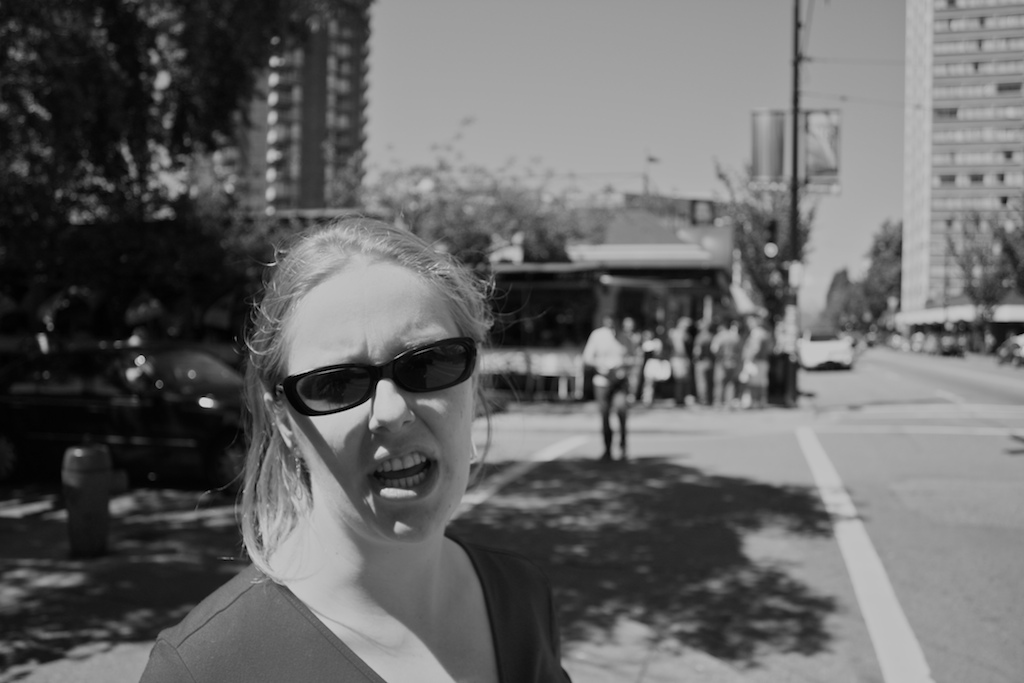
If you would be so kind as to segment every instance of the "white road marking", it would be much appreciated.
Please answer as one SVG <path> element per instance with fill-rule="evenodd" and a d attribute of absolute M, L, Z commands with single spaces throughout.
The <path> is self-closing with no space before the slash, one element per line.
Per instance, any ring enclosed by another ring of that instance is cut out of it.
<path fill-rule="evenodd" d="M 1024 406 L 994 406 L 964 403 L 955 405 L 949 404 L 923 406 L 867 406 L 848 411 L 842 415 L 843 419 L 855 420 L 859 419 L 886 420 L 913 418 L 944 420 L 952 418 L 962 418 L 1005 419 L 1024 418 Z"/>
<path fill-rule="evenodd" d="M 948 391 L 944 390 L 936 390 L 936 395 L 955 404 L 962 405 L 966 404 L 966 401 L 961 397 Z"/>
<path fill-rule="evenodd" d="M 891 434 L 928 436 L 932 435 L 947 436 L 996 437 L 1019 438 L 1024 432 L 1024 428 L 998 427 L 979 427 L 936 425 L 875 425 L 837 424 L 825 424 L 815 427 L 815 431 L 833 434 Z"/>
<path fill-rule="evenodd" d="M 952 404 L 948 403 L 919 403 L 902 405 L 894 404 L 888 404 L 868 405 L 856 407 L 856 412 L 871 413 L 915 413 L 919 412 L 930 413 L 942 413 L 953 414 L 981 410 L 987 412 L 1024 413 L 1024 405 L 1016 404 L 989 404 L 967 403 Z"/>
<path fill-rule="evenodd" d="M 493 496 L 509 483 L 524 475 L 539 465 L 556 459 L 582 446 L 592 440 L 591 436 L 578 435 L 557 442 L 533 454 L 528 460 L 522 461 L 489 478 L 480 485 L 465 494 L 459 509 L 455 512 L 454 518 L 464 514 Z"/>
<path fill-rule="evenodd" d="M 883 675 L 885 683 L 934 683 L 922 649 L 903 611 L 883 565 L 835 468 L 813 430 L 807 426 L 796 429 L 796 436 L 826 508 L 833 518 L 834 533 L 842 554 Z"/>

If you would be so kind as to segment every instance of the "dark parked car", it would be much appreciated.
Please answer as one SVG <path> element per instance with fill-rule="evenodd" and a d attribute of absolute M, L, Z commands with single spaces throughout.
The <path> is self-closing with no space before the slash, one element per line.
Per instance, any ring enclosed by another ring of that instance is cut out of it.
<path fill-rule="evenodd" d="M 177 346 L 132 346 L 112 344 L 33 356 L 0 371 L 0 481 L 31 472 L 49 477 L 59 474 L 63 452 L 70 446 L 88 443 L 108 445 L 115 467 L 126 469 L 131 474 L 181 476 L 201 474 L 209 486 L 229 486 L 244 460 L 244 445 L 240 427 L 242 379 L 240 373 L 212 355 L 197 348 Z"/>

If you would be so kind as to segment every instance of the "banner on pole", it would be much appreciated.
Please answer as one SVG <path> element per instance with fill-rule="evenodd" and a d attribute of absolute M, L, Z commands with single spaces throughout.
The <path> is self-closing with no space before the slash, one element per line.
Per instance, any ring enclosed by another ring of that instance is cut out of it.
<path fill-rule="evenodd" d="M 786 112 L 777 110 L 760 109 L 752 111 L 752 181 L 759 184 L 782 183 L 786 182 L 784 167 L 785 151 L 785 134 Z"/>
<path fill-rule="evenodd" d="M 804 125 L 805 180 L 807 191 L 815 193 L 840 194 L 839 171 L 840 112 L 836 110 L 813 110 L 804 112 Z"/>

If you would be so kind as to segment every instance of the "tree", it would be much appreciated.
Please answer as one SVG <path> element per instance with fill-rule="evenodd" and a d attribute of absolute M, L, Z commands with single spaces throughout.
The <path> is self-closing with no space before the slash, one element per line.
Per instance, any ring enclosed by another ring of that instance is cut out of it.
<path fill-rule="evenodd" d="M 166 208 L 175 198 L 170 177 L 184 168 L 194 154 L 215 150 L 230 141 L 253 94 L 258 71 L 267 64 L 274 36 L 281 34 L 295 5 L 284 0 L 228 0 L 212 3 L 189 0 L 152 0 L 145 2 L 121 2 L 113 0 L 9 0 L 0 7 L 0 135 L 0 210 L 11 223 L 22 226 L 148 218 Z"/>
<path fill-rule="evenodd" d="M 782 316 L 786 304 L 787 282 L 784 264 L 790 261 L 793 251 L 790 242 L 790 194 L 788 190 L 760 187 L 751 182 L 749 169 L 745 174 L 731 174 L 719 166 L 716 170 L 716 175 L 726 188 L 728 198 L 724 210 L 734 225 L 734 246 L 739 251 L 743 270 L 773 320 Z M 809 240 L 815 214 L 814 206 L 798 213 L 796 261 L 803 262 L 809 251 Z M 771 257 L 766 255 L 765 246 L 770 240 L 774 231 L 777 236 L 778 255 Z"/>
<path fill-rule="evenodd" d="M 512 245 L 521 248 L 522 261 L 568 261 L 567 246 L 572 241 L 599 240 L 606 215 L 569 189 L 557 191 L 552 188 L 551 175 L 530 168 L 517 175 L 511 165 L 495 172 L 478 165 L 464 163 L 455 143 L 461 138 L 461 130 L 452 142 L 434 147 L 438 155 L 434 163 L 386 170 L 363 187 L 360 200 L 367 211 L 405 225 L 416 234 L 450 252 L 472 267 L 485 268 L 495 250 Z M 472 123 L 465 120 L 462 129 Z"/>
<path fill-rule="evenodd" d="M 848 271 L 844 268 L 835 273 L 829 287 L 826 297 L 826 305 L 821 315 L 822 324 L 834 330 L 847 330 L 860 329 L 870 316 L 864 283 L 852 280 L 849 276 Z"/>
<path fill-rule="evenodd" d="M 947 248 L 959 269 L 963 292 L 976 308 L 976 325 L 980 331 L 992 321 L 995 307 L 1004 299 L 1013 279 L 1007 260 L 1003 254 L 1003 247 L 992 218 L 973 211 L 963 216 L 947 234 Z"/>
<path fill-rule="evenodd" d="M 0 216 L 0 294 L 23 303 L 32 291 L 56 292 L 69 284 L 91 288 L 104 279 L 110 249 L 119 246 L 131 258 L 155 257 L 141 273 L 113 267 L 110 272 L 138 278 L 118 281 L 110 293 L 153 285 L 157 275 L 181 278 L 187 269 L 195 288 L 172 280 L 156 288 L 188 297 L 214 295 L 206 271 L 228 275 L 234 271 L 225 265 L 224 239 L 215 233 L 224 226 L 232 204 L 221 187 L 202 187 L 218 151 L 232 146 L 272 52 L 296 44 L 308 20 L 371 0 L 154 0 L 6 0 L 0 3 Z M 165 270 L 163 263 L 174 253 L 181 253 L 183 262 Z M 145 234 L 162 252 L 136 242 Z M 173 251 L 191 240 L 190 252 Z"/>
<path fill-rule="evenodd" d="M 1016 196 L 1010 210 L 996 222 L 996 231 L 1011 279 L 1012 284 L 1019 294 L 1024 295 L 1024 192 Z"/>
<path fill-rule="evenodd" d="M 882 320 L 890 310 L 890 301 L 899 298 L 901 290 L 902 256 L 902 223 L 885 220 L 874 236 L 870 247 L 866 254 L 869 264 L 862 280 L 852 280 L 845 268 L 834 273 L 826 298 L 826 306 L 821 315 L 823 324 L 835 329 L 861 329 L 872 323 Z"/>
<path fill-rule="evenodd" d="M 867 254 L 870 263 L 863 281 L 862 286 L 866 309 L 872 320 L 878 321 L 889 309 L 889 303 L 892 298 L 899 299 L 901 294 L 902 258 L 902 223 L 885 220 L 875 235 Z"/>

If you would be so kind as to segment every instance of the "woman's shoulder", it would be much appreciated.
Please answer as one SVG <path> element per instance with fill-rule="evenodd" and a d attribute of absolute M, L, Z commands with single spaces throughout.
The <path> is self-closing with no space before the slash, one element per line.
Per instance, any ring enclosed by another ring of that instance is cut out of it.
<path fill-rule="evenodd" d="M 494 587 L 506 585 L 517 586 L 520 590 L 527 589 L 542 594 L 550 593 L 550 583 L 544 570 L 533 560 L 517 552 L 480 544 L 449 534 L 448 536 L 465 550 L 485 587 Z"/>
<path fill-rule="evenodd" d="M 468 540 L 458 535 L 450 533 L 446 535 L 463 548 L 474 562 L 483 562 L 489 565 L 508 567 L 515 571 L 523 571 L 544 573 L 535 561 L 520 553 L 506 549 L 492 546 Z"/>
<path fill-rule="evenodd" d="M 328 671 L 332 681 L 369 680 L 364 676 L 352 676 L 353 665 L 342 670 L 352 659 L 344 649 L 290 591 L 270 579 L 253 567 L 249 567 L 204 599 L 177 625 L 160 633 L 152 651 L 142 679 L 143 683 L 189 680 L 194 682 L 217 681 L 288 680 L 328 680 Z M 296 652 L 304 653 L 300 663 L 293 657 Z M 302 673 L 296 673 L 296 666 L 302 667 Z"/>
<path fill-rule="evenodd" d="M 217 623 L 225 620 L 245 624 L 253 613 L 265 612 L 265 605 L 275 597 L 277 586 L 251 564 L 198 603 L 178 624 L 160 633 L 160 639 L 177 646 L 204 629 L 216 627 Z"/>

